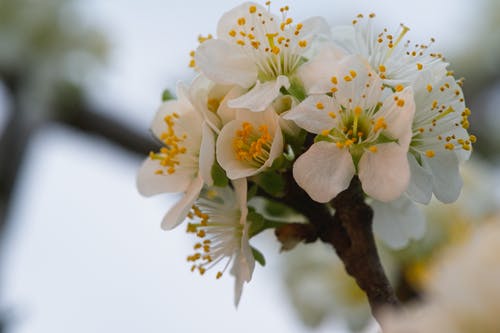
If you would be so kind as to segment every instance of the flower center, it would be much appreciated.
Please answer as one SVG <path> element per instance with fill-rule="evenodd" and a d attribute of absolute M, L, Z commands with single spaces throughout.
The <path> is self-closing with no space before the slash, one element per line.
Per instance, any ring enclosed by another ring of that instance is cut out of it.
<path fill-rule="evenodd" d="M 236 131 L 236 135 L 233 142 L 233 146 L 236 158 L 241 161 L 245 161 L 257 167 L 263 165 L 268 160 L 272 142 L 272 138 L 268 130 L 267 124 L 259 126 L 258 131 L 254 129 L 253 125 L 248 122 L 244 122 L 239 130 Z"/>
<path fill-rule="evenodd" d="M 176 167 L 180 164 L 179 155 L 186 154 L 186 148 L 181 144 L 186 140 L 187 136 L 186 133 L 179 137 L 175 132 L 175 119 L 179 119 L 179 115 L 176 113 L 165 116 L 164 121 L 167 127 L 166 131 L 161 134 L 160 139 L 166 146 L 162 147 L 158 153 L 150 152 L 149 157 L 154 160 L 158 160 L 162 168 L 155 171 L 156 174 L 164 174 L 165 170 L 169 174 L 175 173 Z"/>

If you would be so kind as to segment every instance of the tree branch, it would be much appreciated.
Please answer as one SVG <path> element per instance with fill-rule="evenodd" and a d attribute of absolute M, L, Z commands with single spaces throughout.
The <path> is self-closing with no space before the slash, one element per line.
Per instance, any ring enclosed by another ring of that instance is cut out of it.
<path fill-rule="evenodd" d="M 287 194 L 283 199 L 284 202 L 306 216 L 310 223 L 306 225 L 292 224 L 276 229 L 275 233 L 286 249 L 287 236 L 291 236 L 296 244 L 301 237 L 304 242 L 311 242 L 318 238 L 333 246 L 339 257 L 343 262 L 347 273 L 353 277 L 359 286 L 366 294 L 374 317 L 378 319 L 381 308 L 388 306 L 397 307 L 399 302 L 385 274 L 379 258 L 372 230 L 372 224 L 373 210 L 364 202 L 364 196 L 359 179 L 355 176 L 351 182 L 349 188 L 339 194 L 331 203 L 335 210 L 334 217 L 330 212 L 328 206 L 314 201 L 293 181 L 289 179 L 289 188 Z"/>

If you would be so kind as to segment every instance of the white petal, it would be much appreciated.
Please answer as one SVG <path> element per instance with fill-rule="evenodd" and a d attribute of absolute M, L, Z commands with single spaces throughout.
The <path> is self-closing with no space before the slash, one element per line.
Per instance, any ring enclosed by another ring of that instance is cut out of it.
<path fill-rule="evenodd" d="M 412 154 L 408 154 L 408 160 L 411 174 L 410 178 L 410 182 L 408 187 L 406 193 L 411 199 L 419 203 L 424 204 L 428 204 L 432 197 L 432 175 L 428 167 L 421 166 L 416 159 Z"/>
<path fill-rule="evenodd" d="M 221 84 L 236 84 L 247 89 L 257 81 L 257 68 L 252 58 L 248 56 L 241 47 L 222 40 L 211 39 L 201 44 L 196 51 L 195 56 L 195 61 L 202 73 L 215 82 Z"/>
<path fill-rule="evenodd" d="M 158 169 L 162 170 L 165 168 L 160 165 L 158 161 L 147 158 L 143 163 L 139 170 L 136 182 L 139 193 L 145 196 L 150 196 L 162 193 L 182 192 L 186 190 L 193 178 L 192 176 L 193 172 L 186 172 L 183 170 L 178 170 L 172 174 L 165 174 L 159 175 L 155 173 Z"/>
<path fill-rule="evenodd" d="M 339 149 L 335 144 L 327 142 L 317 142 L 311 146 L 308 150 L 297 159 L 293 167 L 293 175 L 298 185 L 305 190 L 312 199 L 318 202 L 327 202 L 334 198 L 336 195 L 347 188 L 355 172 L 355 168 L 350 153 L 345 149 Z"/>
<path fill-rule="evenodd" d="M 249 242 L 248 236 L 249 226 L 248 222 L 244 227 L 241 242 L 241 247 L 239 252 L 236 257 L 231 270 L 231 274 L 235 276 L 235 296 L 234 300 L 235 306 L 238 306 L 241 296 L 244 282 L 248 282 L 251 280 L 255 266 L 255 261 Z"/>
<path fill-rule="evenodd" d="M 232 108 L 228 106 L 228 102 L 241 96 L 246 93 L 246 89 L 242 88 L 238 86 L 234 86 L 226 95 L 220 104 L 218 109 L 217 114 L 220 118 L 223 125 L 235 119 L 236 115 L 241 110 L 239 109 Z"/>
<path fill-rule="evenodd" d="M 374 211 L 373 226 L 376 236 L 382 240 L 385 244 L 394 249 L 400 249 L 406 246 L 411 239 L 418 240 L 424 235 L 426 227 L 425 218 L 421 209 L 404 195 L 396 200 L 386 203 L 375 200 L 370 204 Z"/>
<path fill-rule="evenodd" d="M 395 93 L 389 96 L 384 100 L 383 105 L 380 110 L 376 115 L 378 117 L 384 117 L 387 124 L 387 128 L 386 130 L 393 138 L 398 139 L 400 145 L 407 146 L 411 140 L 412 132 L 412 124 L 415 111 L 415 104 L 413 96 L 413 91 L 411 87 L 408 87 L 399 93 Z M 400 101 L 404 101 L 404 105 L 401 107 L 396 104 Z M 397 96 L 398 101 L 394 100 Z"/>
<path fill-rule="evenodd" d="M 215 135 L 206 122 L 203 125 L 203 132 L 201 145 L 200 149 L 199 164 L 199 171 L 201 176 L 204 181 L 208 186 L 212 186 L 213 182 L 211 173 L 212 167 L 215 161 Z"/>
<path fill-rule="evenodd" d="M 319 37 L 319 36 L 330 39 L 331 36 L 330 27 L 329 25 L 323 17 L 315 16 L 317 17 L 312 17 L 305 20 L 301 22 L 302 26 L 303 26 L 298 37 L 300 39 L 307 39 Z"/>
<path fill-rule="evenodd" d="M 218 23 L 217 28 L 217 37 L 220 39 L 230 40 L 234 39 L 228 34 L 232 29 L 237 31 L 243 27 L 238 24 L 239 18 L 244 18 L 246 22 L 244 26 L 248 29 L 251 27 L 260 25 L 260 21 L 264 20 L 267 22 L 266 27 L 266 31 L 261 31 L 264 29 L 257 29 L 253 32 L 255 36 L 256 40 L 266 40 L 265 32 L 271 33 L 278 32 L 279 26 L 278 27 L 279 18 L 272 14 L 264 7 L 258 3 L 250 2 L 246 2 L 240 5 L 223 14 Z M 251 14 L 249 10 L 251 6 L 255 6 L 256 10 L 255 14 Z"/>
<path fill-rule="evenodd" d="M 331 86 L 330 79 L 333 74 L 332 65 L 345 56 L 345 53 L 335 45 L 330 43 L 325 43 L 320 46 L 319 53 L 297 70 L 297 75 L 303 83 L 304 87 L 308 93 L 325 93 L 330 91 Z"/>
<path fill-rule="evenodd" d="M 265 110 L 280 94 L 280 90 L 283 86 L 287 90 L 290 86 L 289 79 L 285 76 L 281 75 L 275 80 L 263 83 L 257 82 L 253 88 L 245 94 L 228 102 L 228 106 L 234 108 L 245 108 L 256 112 Z"/>
<path fill-rule="evenodd" d="M 407 149 L 393 142 L 384 144 L 377 145 L 378 151 L 374 153 L 370 151 L 366 151 L 362 156 L 358 164 L 359 176 L 364 192 L 373 198 L 385 202 L 394 200 L 401 196 L 403 192 L 407 189 L 409 183 L 410 175 L 409 167 L 407 157 Z"/>
<path fill-rule="evenodd" d="M 441 152 L 432 158 L 422 157 L 428 163 L 433 175 L 433 192 L 438 200 L 444 203 L 450 203 L 456 201 L 460 193 L 463 183 L 462 179 L 459 172 L 459 166 L 458 159 L 454 152 Z"/>
<path fill-rule="evenodd" d="M 162 222 L 161 227 L 165 230 L 170 230 L 174 228 L 183 222 L 195 201 L 198 197 L 203 186 L 203 181 L 200 175 L 191 182 L 184 195 L 181 200 L 172 206 L 165 216 Z"/>
<path fill-rule="evenodd" d="M 207 105 L 211 91 L 216 90 L 216 88 L 223 89 L 227 87 L 222 85 L 217 85 L 204 76 L 205 75 L 199 74 L 193 81 L 190 87 L 189 92 L 189 98 L 195 109 L 202 117 L 206 121 L 208 121 L 212 128 L 216 129 L 220 129 L 220 120 L 215 113 L 208 109 Z"/>
<path fill-rule="evenodd" d="M 165 116 L 170 115 L 176 113 L 180 115 L 184 115 L 194 111 L 194 109 L 190 102 L 186 99 L 180 99 L 178 100 L 170 100 L 162 103 L 156 113 L 151 125 L 151 130 L 156 137 L 160 138 L 162 134 L 166 129 L 166 125 L 164 120 Z"/>
<path fill-rule="evenodd" d="M 309 132 L 318 134 L 325 130 L 330 130 L 336 126 L 341 115 L 334 119 L 329 115 L 329 112 L 336 112 L 335 104 L 330 96 L 323 95 L 316 95 L 308 97 L 301 103 L 287 113 L 283 119 L 292 120 L 300 127 L 308 131 Z M 323 109 L 318 109 L 318 103 L 322 104 Z"/>

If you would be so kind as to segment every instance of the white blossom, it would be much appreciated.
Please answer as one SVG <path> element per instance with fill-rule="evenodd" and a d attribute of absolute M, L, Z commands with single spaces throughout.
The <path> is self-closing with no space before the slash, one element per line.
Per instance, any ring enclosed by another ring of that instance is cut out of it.
<path fill-rule="evenodd" d="M 193 221 L 188 224 L 187 231 L 195 234 L 200 239 L 194 246 L 195 253 L 189 256 L 187 260 L 192 263 L 192 271 L 196 270 L 202 275 L 208 270 L 220 264 L 224 266 L 215 276 L 219 279 L 232 263 L 231 273 L 235 278 L 235 306 L 239 304 L 244 282 L 250 282 L 255 264 L 255 260 L 249 242 L 249 223 L 247 219 L 248 212 L 247 205 L 247 179 L 240 179 L 232 182 L 234 189 L 227 187 L 210 187 L 204 190 L 196 202 L 188 216 Z"/>
<path fill-rule="evenodd" d="M 183 197 L 175 204 L 171 208 L 165 216 L 162 222 L 162 229 L 172 229 L 182 222 L 202 189 L 204 183 L 211 184 L 210 170 L 214 161 L 215 139 L 211 131 L 203 120 L 199 112 L 194 109 L 187 96 L 187 88 L 179 86 L 178 91 L 179 99 L 168 101 L 162 104 L 154 118 L 151 129 L 156 138 L 164 145 L 158 153 L 151 152 L 149 157 L 144 162 L 139 171 L 137 179 L 137 188 L 142 195 L 149 196 L 161 193 L 180 192 L 184 193 Z"/>
<path fill-rule="evenodd" d="M 216 153 L 217 161 L 226 172 L 229 179 L 234 179 L 245 178 L 259 173 L 270 167 L 276 158 L 282 154 L 283 150 L 283 135 L 280 128 L 279 117 L 272 108 L 268 108 L 266 111 L 257 113 L 246 110 L 241 110 L 236 114 L 235 119 L 226 124 L 222 129 L 217 139 L 216 146 Z"/>
<path fill-rule="evenodd" d="M 205 40 L 197 49 L 194 57 L 196 65 L 202 73 L 215 82 L 221 84 L 235 84 L 250 90 L 243 95 L 230 101 L 229 106 L 236 108 L 246 108 L 256 111 L 264 111 L 280 94 L 281 88 L 288 89 L 293 83 L 295 71 L 307 60 L 308 54 L 316 39 L 322 35 L 329 35 L 329 28 L 322 18 L 314 17 L 297 24 L 294 23 L 292 18 L 286 16 L 289 7 L 281 7 L 282 18 L 272 14 L 265 8 L 255 3 L 247 2 L 231 10 L 223 15 L 218 23 L 216 39 Z"/>
<path fill-rule="evenodd" d="M 349 56 L 327 70 L 331 72 L 330 82 L 320 82 L 317 88 L 321 87 L 325 95 L 311 95 L 284 117 L 293 120 L 299 126 L 312 133 L 319 134 L 318 141 L 296 160 L 293 171 L 295 180 L 315 201 L 326 202 L 335 197 L 338 193 L 347 188 L 353 176 L 358 173 L 364 191 L 373 198 L 385 202 L 397 199 L 407 188 L 410 176 L 408 162 L 406 156 L 411 137 L 411 122 L 415 113 L 412 89 L 398 86 L 395 92 L 387 92 L 382 81 L 362 58 L 355 56 Z M 331 97 L 325 93 L 332 93 Z"/>

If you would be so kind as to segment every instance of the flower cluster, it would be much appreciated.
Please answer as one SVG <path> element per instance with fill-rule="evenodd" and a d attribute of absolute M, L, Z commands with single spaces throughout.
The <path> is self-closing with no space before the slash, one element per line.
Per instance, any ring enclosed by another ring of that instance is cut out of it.
<path fill-rule="evenodd" d="M 296 23 L 288 14 L 288 5 L 279 9 L 280 15 L 272 15 L 269 2 L 263 5 L 247 2 L 225 13 L 219 21 L 216 36 L 199 37 L 200 45 L 192 52 L 189 65 L 199 74 L 189 85 L 178 84 L 177 99 L 164 101 L 153 122 L 152 131 L 164 147 L 150 154 L 138 174 L 138 189 L 144 195 L 178 191 L 184 195 L 167 213 L 162 223 L 163 229 L 172 229 L 188 218 L 187 230 L 200 238 L 194 247 L 195 253 L 187 259 L 200 274 L 224 260 L 225 266 L 215 275 L 219 278 L 231 263 L 236 280 L 236 304 L 239 299 L 244 281 L 250 281 L 256 260 L 263 262 L 262 255 L 249 245 L 249 239 L 265 229 L 275 227 L 286 209 L 272 209 L 270 218 L 250 204 L 255 197 L 263 198 L 268 208 L 284 199 L 293 181 L 314 201 L 326 204 L 348 187 L 353 177 L 359 177 L 364 193 L 375 211 L 375 231 L 390 246 L 400 247 L 423 234 L 422 220 L 413 202 L 427 204 L 433 195 L 442 202 L 454 202 L 459 195 L 462 184 L 458 165 L 469 157 L 475 137 L 468 134 L 470 110 L 465 106 L 460 80 L 455 79 L 442 55 L 431 51 L 431 45 L 412 44 L 404 39 L 409 29 L 403 25 L 394 33 L 385 28 L 378 33 L 372 26 L 375 15 L 359 15 L 350 26 L 330 28 L 323 18 L 315 17 Z"/>

